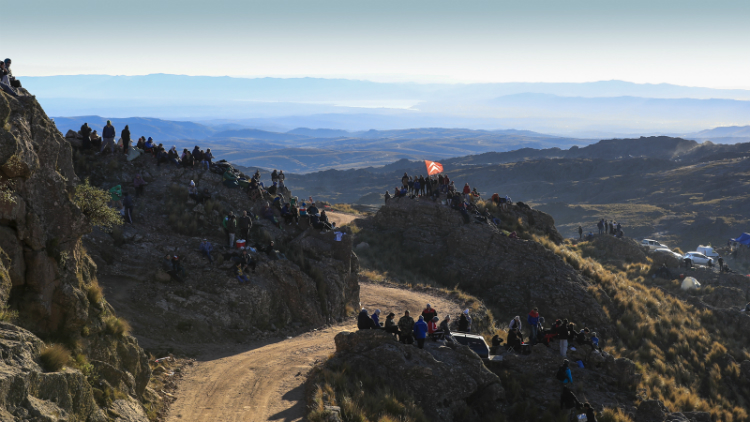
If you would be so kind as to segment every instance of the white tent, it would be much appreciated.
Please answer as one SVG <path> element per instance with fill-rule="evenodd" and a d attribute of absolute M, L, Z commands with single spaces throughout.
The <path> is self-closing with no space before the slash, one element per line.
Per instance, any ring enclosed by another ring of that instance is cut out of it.
<path fill-rule="evenodd" d="M 689 290 L 693 289 L 698 288 L 702 285 L 693 277 L 686 277 L 683 281 L 681 286 L 682 290 Z"/>

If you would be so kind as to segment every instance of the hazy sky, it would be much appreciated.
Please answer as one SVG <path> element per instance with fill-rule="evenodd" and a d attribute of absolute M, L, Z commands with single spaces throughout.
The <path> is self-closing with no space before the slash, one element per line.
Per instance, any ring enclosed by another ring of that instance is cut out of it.
<path fill-rule="evenodd" d="M 750 88 L 750 0 L 428 0 L 199 0 L 0 0 L 3 32 L 0 55 L 13 58 L 15 75 L 100 74 L 128 75 L 158 73 L 197 75 L 342 77 L 386 81 L 578 82 L 617 79 L 641 83 L 671 83 L 692 86 Z"/>

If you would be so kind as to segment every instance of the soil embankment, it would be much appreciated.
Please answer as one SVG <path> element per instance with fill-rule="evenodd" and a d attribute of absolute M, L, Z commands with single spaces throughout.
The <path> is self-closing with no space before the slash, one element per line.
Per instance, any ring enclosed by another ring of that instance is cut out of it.
<path fill-rule="evenodd" d="M 216 351 L 207 348 L 194 367 L 188 369 L 177 393 L 177 400 L 172 406 L 168 421 L 221 421 L 226 422 L 295 421 L 302 420 L 305 412 L 303 385 L 306 379 L 306 374 L 315 363 L 325 359 L 335 351 L 334 337 L 341 331 L 356 329 L 353 319 L 348 319 L 344 323 L 284 340 L 262 342 L 236 350 L 235 354 L 227 350 Z M 361 304 L 369 311 L 380 309 L 384 319 L 389 311 L 399 315 L 408 308 L 416 317 L 427 302 L 436 308 L 441 316 L 447 311 L 454 315 L 460 312 L 458 305 L 445 299 L 423 293 L 371 284 L 361 284 Z"/>

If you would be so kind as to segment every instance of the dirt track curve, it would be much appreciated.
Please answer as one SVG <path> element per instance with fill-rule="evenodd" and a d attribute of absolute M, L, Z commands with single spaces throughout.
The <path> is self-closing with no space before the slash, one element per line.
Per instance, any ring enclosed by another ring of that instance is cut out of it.
<path fill-rule="evenodd" d="M 232 355 L 222 351 L 223 356 L 208 354 L 187 370 L 177 392 L 177 399 L 172 405 L 168 422 L 200 422 L 204 421 L 221 422 L 299 421 L 303 419 L 305 407 L 303 385 L 307 373 L 316 361 L 324 359 L 335 351 L 334 336 L 341 331 L 356 329 L 351 320 L 340 325 L 304 334 L 290 339 L 254 344 Z M 372 284 L 361 284 L 361 304 L 370 311 L 381 309 L 383 319 L 391 311 L 400 316 L 406 308 L 414 315 L 419 313 L 426 303 L 430 303 L 442 316 L 447 309 L 453 316 L 461 310 L 450 301 L 426 294 Z"/>

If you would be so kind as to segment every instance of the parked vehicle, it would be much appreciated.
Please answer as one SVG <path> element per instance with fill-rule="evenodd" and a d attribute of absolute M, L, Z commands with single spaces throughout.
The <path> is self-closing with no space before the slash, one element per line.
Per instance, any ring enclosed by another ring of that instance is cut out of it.
<path fill-rule="evenodd" d="M 693 264 L 702 265 L 712 266 L 714 263 L 713 259 L 708 257 L 700 252 L 695 251 L 691 251 L 686 253 L 683 257 L 683 259 L 690 259 Z"/>
<path fill-rule="evenodd" d="M 653 250 L 652 253 L 659 253 L 668 254 L 673 256 L 677 259 L 680 260 L 684 259 L 683 255 L 681 255 L 667 248 L 660 248 Z"/>
<path fill-rule="evenodd" d="M 701 253 L 710 258 L 714 259 L 718 259 L 719 255 L 711 246 L 705 246 L 701 245 L 695 250 L 700 253 Z"/>
<path fill-rule="evenodd" d="M 485 340 L 481 335 L 462 333 L 453 332 L 451 335 L 457 343 L 467 346 L 473 351 L 481 358 L 485 359 L 489 358 L 489 348 Z"/>
<path fill-rule="evenodd" d="M 654 240 L 650 239 L 643 239 L 641 243 L 641 246 L 648 248 L 650 250 L 654 250 L 662 248 L 670 249 L 667 246 L 660 243 Z"/>

